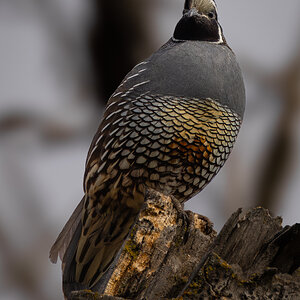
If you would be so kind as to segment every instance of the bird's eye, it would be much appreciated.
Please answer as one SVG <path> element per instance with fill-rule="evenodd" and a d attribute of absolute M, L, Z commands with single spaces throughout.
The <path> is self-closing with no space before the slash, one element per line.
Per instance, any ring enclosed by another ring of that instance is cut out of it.
<path fill-rule="evenodd" d="M 209 18 L 214 19 L 215 17 L 215 13 L 213 12 L 209 12 L 208 15 Z"/>

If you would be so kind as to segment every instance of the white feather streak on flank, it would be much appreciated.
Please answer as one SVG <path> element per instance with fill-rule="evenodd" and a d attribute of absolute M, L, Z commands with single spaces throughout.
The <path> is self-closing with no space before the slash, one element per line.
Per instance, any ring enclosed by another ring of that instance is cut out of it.
<path fill-rule="evenodd" d="M 109 133 L 109 136 L 113 136 L 116 132 L 120 130 L 119 126 L 118 128 L 114 129 L 113 131 Z"/>
<path fill-rule="evenodd" d="M 95 145 L 98 145 L 99 142 L 103 137 L 105 135 L 101 134 L 99 138 L 96 140 Z"/>
<path fill-rule="evenodd" d="M 116 101 L 114 101 L 110 103 L 106 108 L 107 111 L 109 108 L 115 104 L 116 104 Z"/>
<path fill-rule="evenodd" d="M 135 67 L 137 67 L 141 65 L 147 64 L 149 62 L 147 61 L 142 61 L 142 62 L 136 65 Z"/>
<path fill-rule="evenodd" d="M 117 96 L 123 92 L 114 92 L 116 93 L 113 93 L 112 97 L 111 95 L 112 98 Z"/>
<path fill-rule="evenodd" d="M 127 78 L 125 82 L 132 78 L 137 77 L 135 76 L 139 76 L 139 73 L 137 73 L 133 75 L 128 77 Z"/>
<path fill-rule="evenodd" d="M 121 86 L 122 88 L 123 84 L 127 81 L 122 81 L 120 85 L 118 86 L 117 91 Z"/>
<path fill-rule="evenodd" d="M 122 98 L 125 97 L 132 91 L 137 87 L 147 83 L 151 81 L 149 80 L 136 84 L 127 91 L 122 95 L 121 96 Z"/>
<path fill-rule="evenodd" d="M 106 156 L 107 155 L 109 151 L 107 149 L 102 155 L 100 159 L 102 162 Z"/>
<path fill-rule="evenodd" d="M 140 75 L 140 73 L 141 73 L 146 70 L 148 69 L 146 68 L 139 70 L 138 72 L 133 75 L 130 76 L 125 79 L 122 83 L 122 85 L 127 82 L 127 81 Z"/>
<path fill-rule="evenodd" d="M 125 93 L 120 96 L 121 98 L 125 97 L 132 91 L 133 91 L 134 88 L 132 87 L 129 89 L 128 89 Z"/>
<path fill-rule="evenodd" d="M 146 81 L 139 83 L 133 86 L 132 88 L 134 88 L 138 86 L 141 86 L 142 85 L 150 82 L 150 80 L 146 80 Z"/>
<path fill-rule="evenodd" d="M 100 141 L 103 137 L 103 134 L 101 134 L 99 138 L 96 140 L 95 145 L 91 151 L 90 152 L 88 156 L 86 162 L 86 166 L 89 161 L 92 155 L 97 148 Z"/>
<path fill-rule="evenodd" d="M 106 150 L 109 146 L 114 140 L 112 137 L 106 144 L 105 147 Z"/>
<path fill-rule="evenodd" d="M 93 149 L 91 151 L 87 158 L 86 162 L 86 166 L 87 166 L 90 159 L 92 155 L 97 148 L 97 145 L 95 145 Z"/>
<path fill-rule="evenodd" d="M 142 69 L 137 73 L 141 73 L 145 71 L 146 70 L 148 69 L 146 68 Z"/>
<path fill-rule="evenodd" d="M 151 92 L 149 91 L 147 91 L 139 95 L 139 99 L 140 98 L 145 95 Z"/>
<path fill-rule="evenodd" d="M 118 106 L 121 106 L 127 103 L 127 101 L 123 101 L 123 102 L 118 103 Z"/>
<path fill-rule="evenodd" d="M 122 116 L 121 118 L 120 118 L 115 121 L 114 121 L 112 125 L 114 125 L 120 122 L 123 118 Z"/>
<path fill-rule="evenodd" d="M 106 124 L 102 129 L 101 132 L 105 132 L 103 131 L 111 124 L 110 123 Z"/>
<path fill-rule="evenodd" d="M 107 120 L 115 114 L 120 112 L 123 110 L 121 109 L 114 111 L 105 118 L 105 120 Z"/>

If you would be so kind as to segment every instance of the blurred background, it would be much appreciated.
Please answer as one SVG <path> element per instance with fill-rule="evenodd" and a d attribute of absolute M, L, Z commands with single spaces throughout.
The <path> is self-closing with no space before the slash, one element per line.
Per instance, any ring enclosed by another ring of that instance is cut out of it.
<path fill-rule="evenodd" d="M 82 196 L 82 182 L 85 160 L 89 145 L 100 121 L 106 101 L 128 71 L 138 62 L 145 58 L 171 37 L 175 25 L 181 16 L 184 0 L 0 0 L 0 274 L 0 300 L 37 299 L 62 299 L 60 265 L 52 265 L 48 259 L 48 252 L 57 235 Z M 300 201 L 300 120 L 299 116 L 300 90 L 300 0 L 258 0 L 246 1 L 228 0 L 218 2 L 219 16 L 227 41 L 236 53 L 244 75 L 247 94 L 247 104 L 245 118 L 237 143 L 229 160 L 216 178 L 204 191 L 189 202 L 185 207 L 210 217 L 218 231 L 229 217 L 238 207 L 248 208 L 259 205 L 270 208 L 272 214 L 282 216 L 286 225 L 299 221 Z"/>

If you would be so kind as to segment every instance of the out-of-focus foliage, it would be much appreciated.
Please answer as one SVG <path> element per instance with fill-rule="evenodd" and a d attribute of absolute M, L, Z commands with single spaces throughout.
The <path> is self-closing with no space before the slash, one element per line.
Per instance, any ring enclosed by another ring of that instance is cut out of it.
<path fill-rule="evenodd" d="M 0 244 L 0 299 L 61 299 L 60 265 L 51 265 L 48 259 L 48 251 L 56 236 L 82 196 L 82 181 L 85 159 L 89 144 L 99 122 L 108 96 L 133 65 L 148 55 L 169 39 L 182 10 L 184 0 L 86 0 L 0 0 L 0 7 Z M 239 207 L 248 207 L 260 204 L 269 207 L 274 214 L 283 215 L 285 223 L 299 222 L 300 136 L 299 104 L 300 100 L 300 22 L 298 16 L 300 5 L 298 0 L 281 1 L 277 0 L 249 1 L 219 0 L 218 4 L 220 21 L 228 42 L 235 52 L 243 70 L 247 93 L 247 107 L 243 126 L 236 146 L 229 160 L 216 178 L 203 192 L 188 203 L 186 207 L 209 217 L 219 229 L 231 213 Z"/>

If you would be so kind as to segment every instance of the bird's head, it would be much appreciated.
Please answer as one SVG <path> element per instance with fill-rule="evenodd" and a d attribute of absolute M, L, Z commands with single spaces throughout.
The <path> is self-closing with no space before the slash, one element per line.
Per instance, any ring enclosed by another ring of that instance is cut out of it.
<path fill-rule="evenodd" d="M 225 43 L 225 39 L 223 35 L 222 29 L 218 21 L 217 11 L 216 6 L 214 0 L 186 0 L 183 13 L 183 16 L 177 24 L 174 33 L 173 38 L 177 40 L 195 40 L 213 42 L 223 44 L 221 43 Z"/>

